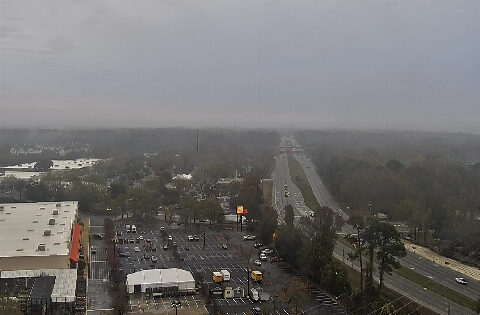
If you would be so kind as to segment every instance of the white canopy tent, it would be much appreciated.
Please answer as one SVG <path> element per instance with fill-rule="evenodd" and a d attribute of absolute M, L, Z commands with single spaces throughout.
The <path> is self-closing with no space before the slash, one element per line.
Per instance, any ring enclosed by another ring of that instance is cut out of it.
<path fill-rule="evenodd" d="M 181 269 L 171 268 L 169 269 L 158 269 L 144 270 L 127 275 L 126 285 L 129 293 L 140 292 L 144 293 L 148 289 L 173 288 L 177 288 L 178 291 L 185 292 L 195 292 L 195 281 L 191 273 Z"/>

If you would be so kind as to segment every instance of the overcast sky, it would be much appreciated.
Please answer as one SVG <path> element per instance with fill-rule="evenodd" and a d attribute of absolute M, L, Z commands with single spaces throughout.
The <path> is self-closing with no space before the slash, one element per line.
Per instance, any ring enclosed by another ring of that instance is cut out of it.
<path fill-rule="evenodd" d="M 68 127 L 165 126 L 179 125 L 186 126 L 279 127 L 401 129 L 419 129 L 480 132 L 480 1 L 476 0 L 198 0 L 142 0 L 132 1 L 70 0 L 47 1 L 0 0 L 0 126 Z"/>

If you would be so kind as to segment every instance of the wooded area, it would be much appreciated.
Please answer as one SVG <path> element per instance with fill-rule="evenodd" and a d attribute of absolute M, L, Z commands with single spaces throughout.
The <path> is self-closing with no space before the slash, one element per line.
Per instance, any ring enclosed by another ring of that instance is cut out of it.
<path fill-rule="evenodd" d="M 480 136 L 461 134 L 437 134 L 421 132 L 388 132 L 382 133 L 301 131 L 295 136 L 304 146 L 333 195 L 345 209 L 351 213 L 370 215 L 380 212 L 388 214 L 390 220 L 407 222 L 412 230 L 411 236 L 414 241 L 440 250 L 443 254 L 472 262 L 479 261 L 480 253 L 473 251 L 480 246 L 480 241 L 477 236 L 480 231 L 480 151 Z"/>

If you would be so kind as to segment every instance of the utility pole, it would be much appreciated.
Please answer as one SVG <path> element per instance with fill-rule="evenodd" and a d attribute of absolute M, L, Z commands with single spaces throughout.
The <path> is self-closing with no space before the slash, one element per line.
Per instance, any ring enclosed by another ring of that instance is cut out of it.
<path fill-rule="evenodd" d="M 197 128 L 196 139 L 196 152 L 200 151 L 199 150 L 199 131 Z"/>

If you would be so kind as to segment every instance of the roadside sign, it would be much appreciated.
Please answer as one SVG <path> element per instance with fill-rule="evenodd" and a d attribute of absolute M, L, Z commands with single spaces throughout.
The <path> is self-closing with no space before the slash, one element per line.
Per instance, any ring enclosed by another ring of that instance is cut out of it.
<path fill-rule="evenodd" d="M 244 212 L 243 206 L 237 206 L 237 214 L 243 214 Z"/>

